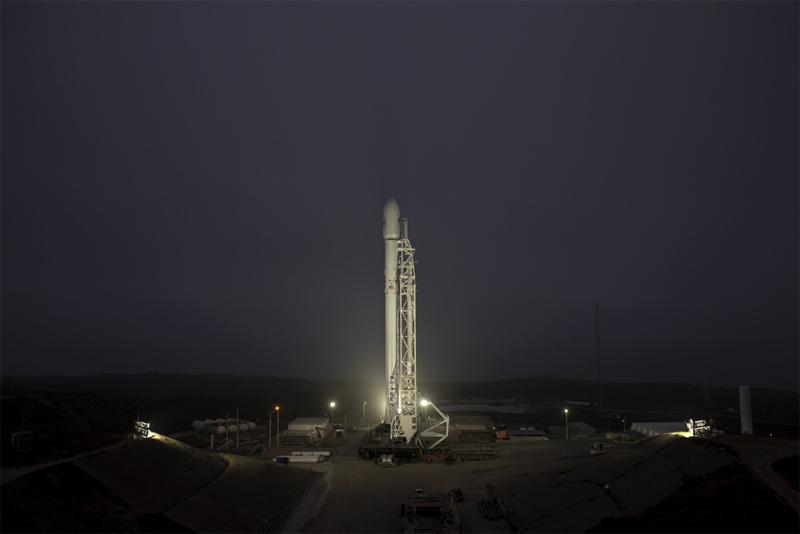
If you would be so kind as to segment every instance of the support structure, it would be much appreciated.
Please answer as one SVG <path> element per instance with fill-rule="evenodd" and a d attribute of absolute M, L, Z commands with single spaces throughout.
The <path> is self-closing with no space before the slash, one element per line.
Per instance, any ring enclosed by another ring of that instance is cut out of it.
<path fill-rule="evenodd" d="M 407 237 L 408 220 L 404 219 L 401 228 L 401 236 L 397 246 L 397 266 L 396 279 L 397 283 L 396 322 L 396 351 L 397 357 L 393 374 L 397 392 L 396 414 L 392 419 L 392 437 L 411 441 L 418 429 L 416 351 L 416 281 L 414 263 L 414 250 Z"/>
<path fill-rule="evenodd" d="M 386 403 L 384 423 L 390 424 L 391 439 L 408 443 L 416 438 L 420 439 L 419 396 L 417 389 L 416 310 L 416 280 L 414 250 L 408 238 L 408 220 L 399 218 L 399 208 L 394 200 L 390 199 L 384 207 L 383 234 L 385 245 L 386 379 Z M 434 406 L 442 418 L 434 427 L 445 425 L 444 437 L 435 431 L 436 445 L 445 439 L 449 428 L 449 417 L 443 414 Z"/>

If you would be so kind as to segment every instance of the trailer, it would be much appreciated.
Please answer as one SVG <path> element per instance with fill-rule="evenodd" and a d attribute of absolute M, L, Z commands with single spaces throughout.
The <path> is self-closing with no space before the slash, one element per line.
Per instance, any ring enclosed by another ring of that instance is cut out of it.
<path fill-rule="evenodd" d="M 291 455 L 282 455 L 280 456 L 276 456 L 273 460 L 277 463 L 287 464 L 290 463 L 318 463 L 323 461 L 323 455 L 316 455 L 312 456 L 306 455 L 299 456 Z"/>

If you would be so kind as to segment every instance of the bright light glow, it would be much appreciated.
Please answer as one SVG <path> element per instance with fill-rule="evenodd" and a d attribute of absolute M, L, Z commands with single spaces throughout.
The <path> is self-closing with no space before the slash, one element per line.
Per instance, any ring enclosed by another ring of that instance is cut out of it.
<path fill-rule="evenodd" d="M 401 414 L 402 412 L 401 408 L 398 408 L 398 414 Z"/>
<path fill-rule="evenodd" d="M 564 412 L 567 413 L 568 413 L 568 409 L 565 409 Z"/>
<path fill-rule="evenodd" d="M 423 407 L 428 405 L 428 401 L 424 399 L 421 402 L 421 404 Z"/>
<path fill-rule="evenodd" d="M 330 405 L 332 408 L 335 407 L 335 402 L 331 402 Z"/>
<path fill-rule="evenodd" d="M 277 405 L 275 408 L 276 411 L 279 411 L 279 407 Z"/>

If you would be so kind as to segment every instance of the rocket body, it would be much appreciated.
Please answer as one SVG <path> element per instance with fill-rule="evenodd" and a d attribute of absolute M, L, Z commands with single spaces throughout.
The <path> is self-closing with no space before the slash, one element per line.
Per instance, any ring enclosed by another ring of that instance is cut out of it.
<path fill-rule="evenodd" d="M 384 421 L 388 423 L 394 417 L 398 401 L 398 384 L 394 383 L 394 376 L 397 357 L 397 309 L 398 303 L 397 294 L 398 290 L 397 275 L 397 249 L 400 236 L 399 207 L 394 199 L 390 198 L 386 203 L 383 210 L 383 236 L 385 243 L 385 274 L 384 278 L 385 286 L 385 369 L 386 405 L 384 411 Z"/>

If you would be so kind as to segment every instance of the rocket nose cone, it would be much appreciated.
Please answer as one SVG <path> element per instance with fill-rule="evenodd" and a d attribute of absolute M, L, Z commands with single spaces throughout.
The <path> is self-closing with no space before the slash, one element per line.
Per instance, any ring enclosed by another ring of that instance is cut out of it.
<path fill-rule="evenodd" d="M 386 202 L 384 206 L 383 211 L 385 213 L 389 210 L 393 210 L 399 214 L 399 207 L 397 203 L 394 198 L 389 198 Z"/>
<path fill-rule="evenodd" d="M 400 237 L 399 210 L 399 206 L 393 198 L 387 200 L 384 206 L 383 213 L 383 235 L 384 239 L 397 239 Z"/>

